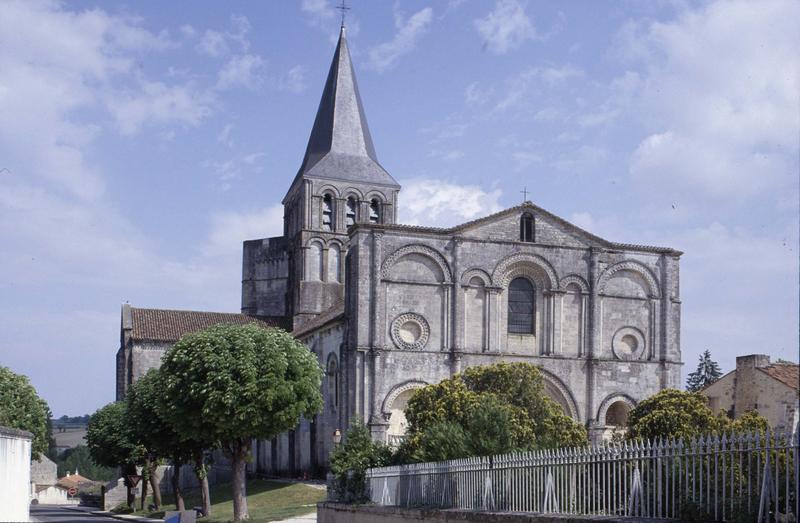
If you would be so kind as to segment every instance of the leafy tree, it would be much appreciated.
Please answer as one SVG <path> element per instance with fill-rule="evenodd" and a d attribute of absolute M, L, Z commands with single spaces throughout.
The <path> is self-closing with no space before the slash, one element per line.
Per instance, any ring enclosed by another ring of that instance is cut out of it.
<path fill-rule="evenodd" d="M 184 337 L 164 356 L 162 367 L 165 391 L 165 414 L 180 435 L 197 439 L 210 447 L 219 446 L 232 461 L 233 475 L 232 482 L 235 521 L 248 519 L 245 477 L 246 462 L 251 458 L 251 439 L 269 439 L 296 426 L 301 415 L 311 418 L 322 408 L 322 400 L 320 390 L 322 370 L 313 354 L 305 346 L 281 329 L 259 327 L 253 324 L 244 326 L 219 325 Z"/>
<path fill-rule="evenodd" d="M 398 450 L 393 460 L 399 463 L 414 462 L 436 462 L 462 458 L 469 455 L 467 435 L 460 424 L 450 421 L 436 421 L 419 435 L 415 447 L 407 447 L 405 442 Z"/>
<path fill-rule="evenodd" d="M 161 400 L 161 395 L 158 370 L 152 369 L 133 383 L 126 396 L 126 404 L 128 424 L 132 440 L 142 448 L 143 468 L 150 483 L 153 494 L 154 503 L 158 509 L 161 505 L 160 488 L 157 479 L 156 471 L 159 459 L 164 456 L 161 452 L 160 444 L 168 442 L 161 438 L 177 437 L 176 433 L 163 422 L 157 411 L 158 404 Z M 142 504 L 145 502 L 146 492 L 143 485 Z M 176 501 L 180 495 L 179 491 L 176 495 Z"/>
<path fill-rule="evenodd" d="M 739 434 L 749 432 L 764 434 L 770 430 L 769 421 L 755 410 L 749 410 L 737 419 L 732 420 L 726 430 Z"/>
<path fill-rule="evenodd" d="M 426 460 L 432 456 L 423 449 L 430 448 L 428 441 L 443 429 L 436 424 L 448 422 L 459 425 L 465 436 L 465 451 L 470 455 L 483 455 L 562 446 L 577 446 L 587 444 L 586 428 L 562 413 L 560 407 L 544 393 L 543 377 L 537 367 L 526 363 L 500 363 L 492 365 L 470 368 L 450 379 L 419 389 L 410 399 L 405 413 L 409 424 L 409 438 L 400 455 L 415 460 Z M 435 434 L 426 434 L 433 429 Z M 452 448 L 450 454 L 456 453 Z"/>
<path fill-rule="evenodd" d="M 106 467 L 122 467 L 125 475 L 136 474 L 136 464 L 142 460 L 144 448 L 135 442 L 128 426 L 126 402 L 113 402 L 99 409 L 90 418 L 86 438 L 91 458 L 96 464 Z M 132 486 L 126 480 L 126 485 L 128 489 L 128 506 L 132 506 L 133 502 Z"/>
<path fill-rule="evenodd" d="M 115 468 L 99 466 L 92 460 L 88 447 L 84 445 L 80 445 L 65 450 L 62 454 L 54 459 L 57 466 L 57 472 L 59 477 L 65 476 L 67 471 L 72 471 L 79 470 L 81 475 L 89 479 L 97 481 L 108 481 L 118 478 Z"/>
<path fill-rule="evenodd" d="M 727 423 L 727 418 L 715 416 L 707 404 L 707 399 L 700 394 L 672 389 L 665 389 L 642 401 L 629 413 L 627 439 L 641 438 L 645 439 L 666 438 L 680 438 L 689 439 L 694 436 L 710 433 L 726 429 Z"/>
<path fill-rule="evenodd" d="M 367 500 L 366 491 L 366 480 L 365 473 L 368 468 L 384 466 L 390 462 L 391 456 L 391 450 L 384 444 L 373 440 L 369 430 L 359 419 L 354 419 L 345 435 L 344 440 L 330 455 L 330 469 L 336 479 L 336 488 L 342 500 L 348 502 L 359 502 Z"/>
<path fill-rule="evenodd" d="M 718 380 L 722 375 L 721 369 L 717 362 L 711 359 L 711 355 L 709 350 L 705 350 L 703 354 L 699 357 L 699 362 L 696 370 L 687 376 L 686 390 L 690 392 L 697 392 Z"/>
<path fill-rule="evenodd" d="M 33 433 L 32 450 L 32 455 L 35 459 L 41 454 L 47 454 L 51 434 L 49 420 L 51 414 L 47 404 L 37 393 L 26 376 L 13 373 L 9 368 L 0 366 L 0 425 Z"/>

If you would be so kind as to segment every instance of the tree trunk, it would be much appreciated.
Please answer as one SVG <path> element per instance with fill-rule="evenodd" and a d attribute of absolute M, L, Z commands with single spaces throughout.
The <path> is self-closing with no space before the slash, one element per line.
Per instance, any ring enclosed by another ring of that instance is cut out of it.
<path fill-rule="evenodd" d="M 200 483 L 201 491 L 203 516 L 207 517 L 211 514 L 210 495 L 209 486 L 207 476 L 207 470 L 206 470 L 202 451 L 195 456 L 195 472 Z"/>
<path fill-rule="evenodd" d="M 250 450 L 250 442 L 239 440 L 233 444 L 232 461 L 233 476 L 232 479 L 232 490 L 234 521 L 241 521 L 249 519 L 246 494 L 246 465 Z"/>
<path fill-rule="evenodd" d="M 182 494 L 180 484 L 180 479 L 181 463 L 174 459 L 173 464 L 172 486 L 176 505 L 176 510 L 181 511 L 185 511 L 185 503 Z"/>
<path fill-rule="evenodd" d="M 141 495 L 140 510 L 144 511 L 146 502 L 147 492 L 147 487 L 148 481 L 143 477 L 141 481 L 140 480 L 141 486 Z M 147 470 L 149 466 L 149 462 L 146 462 L 143 468 L 142 472 L 142 476 L 147 473 Z"/>
<path fill-rule="evenodd" d="M 152 461 L 150 464 L 150 469 L 149 473 L 151 489 L 153 493 L 153 503 L 158 510 L 161 507 L 162 503 L 160 488 L 160 478 L 157 477 L 157 471 L 158 465 L 156 461 Z"/>

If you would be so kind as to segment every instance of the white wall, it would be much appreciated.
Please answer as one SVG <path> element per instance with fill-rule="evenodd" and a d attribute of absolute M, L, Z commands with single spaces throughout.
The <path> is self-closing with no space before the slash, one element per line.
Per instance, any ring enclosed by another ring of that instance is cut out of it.
<path fill-rule="evenodd" d="M 20 521 L 27 522 L 29 518 L 30 478 L 31 442 L 30 436 L 24 436 L 22 432 L 0 427 L 0 521 Z"/>

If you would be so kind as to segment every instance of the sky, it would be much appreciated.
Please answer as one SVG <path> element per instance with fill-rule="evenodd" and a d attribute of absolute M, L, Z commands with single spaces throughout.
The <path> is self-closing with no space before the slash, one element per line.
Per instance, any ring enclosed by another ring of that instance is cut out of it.
<path fill-rule="evenodd" d="M 453 225 L 521 203 L 523 187 L 533 202 L 608 240 L 673 247 L 686 252 L 681 260 L 682 340 L 685 377 L 705 349 L 729 372 L 737 355 L 757 353 L 798 361 L 798 224 L 800 133 L 799 1 L 689 1 L 383 1 L 351 0 L 347 20 L 348 40 L 368 120 L 381 164 L 401 183 L 399 221 L 412 224 Z M 0 2 L 0 364 L 29 376 L 56 416 L 88 413 L 113 400 L 121 305 L 237 312 L 240 305 L 241 241 L 281 234 L 282 208 L 278 205 L 301 162 L 338 34 L 339 14 L 330 0 L 286 2 L 36 1 Z"/>

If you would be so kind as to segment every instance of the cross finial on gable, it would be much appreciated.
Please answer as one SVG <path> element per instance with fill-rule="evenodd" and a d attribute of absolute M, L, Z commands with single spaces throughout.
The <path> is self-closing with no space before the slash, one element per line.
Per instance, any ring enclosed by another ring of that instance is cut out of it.
<path fill-rule="evenodd" d="M 341 28 L 345 28 L 345 20 L 346 12 L 351 9 L 351 8 L 346 5 L 346 1 L 342 0 L 341 4 L 335 8 L 341 11 Z"/>
<path fill-rule="evenodd" d="M 527 196 L 528 192 L 527 190 L 527 186 L 524 186 L 522 191 L 520 191 L 523 195 L 523 203 L 527 202 L 528 200 Z"/>

